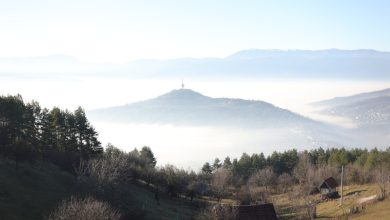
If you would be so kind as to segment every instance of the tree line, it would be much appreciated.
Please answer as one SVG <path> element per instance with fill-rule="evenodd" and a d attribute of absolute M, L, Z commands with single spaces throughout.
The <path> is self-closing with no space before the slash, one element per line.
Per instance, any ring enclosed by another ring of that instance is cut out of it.
<path fill-rule="evenodd" d="M 9 95 L 0 97 L 0 154 L 4 157 L 14 160 L 16 165 L 21 161 L 25 161 L 34 162 L 38 160 L 53 163 L 65 169 L 72 170 L 75 164 L 81 160 L 87 159 L 103 153 L 103 149 L 97 137 L 99 135 L 89 122 L 85 114 L 85 111 L 80 107 L 73 112 L 55 107 L 50 110 L 46 108 L 41 108 L 38 102 L 34 101 L 26 103 L 20 95 L 13 96 Z"/>
<path fill-rule="evenodd" d="M 331 148 L 327 149 L 320 148 L 298 152 L 294 149 L 281 152 L 274 152 L 266 158 L 263 153 L 250 155 L 243 153 L 241 157 L 232 160 L 227 156 L 222 162 L 218 157 L 212 162 L 206 162 L 200 171 L 204 175 L 209 176 L 207 184 L 212 189 L 214 189 L 214 196 L 221 198 L 232 198 L 242 204 L 247 204 L 267 202 L 272 194 L 282 194 L 286 193 L 292 200 L 296 201 L 296 207 L 305 208 L 307 211 L 295 211 L 302 213 L 304 218 L 309 218 L 313 212 L 313 204 L 316 204 L 318 197 L 312 196 L 314 194 L 319 193 L 318 187 L 322 181 L 329 177 L 334 177 L 339 184 L 341 177 L 341 168 L 344 167 L 344 185 L 375 183 L 378 187 L 378 200 L 388 197 L 388 184 L 390 181 L 390 148 L 382 150 L 375 148 L 370 150 L 354 148 L 350 149 L 342 148 Z M 292 210 L 288 209 L 285 214 L 291 214 Z M 279 214 L 283 211 L 279 210 Z"/>
<path fill-rule="evenodd" d="M 342 166 L 346 166 L 351 170 L 349 178 L 350 182 L 355 183 L 364 183 L 370 181 L 369 177 L 363 174 L 363 170 L 369 171 L 374 169 L 380 164 L 386 161 L 389 156 L 390 148 L 383 150 L 379 150 L 375 148 L 371 150 L 355 148 L 350 149 L 342 148 L 331 148 L 325 149 L 321 148 L 299 152 L 295 149 L 289 150 L 282 152 L 274 152 L 270 155 L 266 157 L 263 153 L 248 155 L 247 153 L 243 153 L 241 157 L 231 160 L 230 157 L 226 157 L 222 162 L 218 157 L 212 162 L 206 162 L 201 169 L 202 173 L 207 174 L 211 174 L 220 168 L 229 169 L 236 181 L 245 181 L 249 179 L 251 175 L 257 171 L 267 168 L 270 168 L 274 174 L 279 176 L 283 174 L 288 175 L 293 175 L 296 170 L 299 166 L 300 161 L 303 157 L 310 165 L 317 167 L 334 167 L 339 169 Z M 361 173 L 358 175 L 358 170 Z"/>

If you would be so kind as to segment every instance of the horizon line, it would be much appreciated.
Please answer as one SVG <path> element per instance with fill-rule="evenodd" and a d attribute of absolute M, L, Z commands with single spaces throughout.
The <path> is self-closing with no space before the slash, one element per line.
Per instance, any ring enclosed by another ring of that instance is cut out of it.
<path fill-rule="evenodd" d="M 257 51 L 278 52 L 310 52 L 333 51 L 346 51 L 350 52 L 355 51 L 368 51 L 382 53 L 390 53 L 390 51 L 366 48 L 354 49 L 327 48 L 321 49 L 276 49 L 254 48 L 249 48 L 247 49 L 242 49 L 224 56 L 204 56 L 200 57 L 190 56 L 185 56 L 173 58 L 160 59 L 158 58 L 145 58 L 131 59 L 127 61 L 123 62 L 87 62 L 75 55 L 63 53 L 55 53 L 46 55 L 28 56 L 9 56 L 11 57 L 4 56 L 0 56 L 0 59 L 34 59 L 56 57 L 64 57 L 73 59 L 81 64 L 91 64 L 114 65 L 118 65 L 125 64 L 133 62 L 152 61 L 167 61 L 187 59 L 226 59 L 237 54 L 241 52 Z"/>

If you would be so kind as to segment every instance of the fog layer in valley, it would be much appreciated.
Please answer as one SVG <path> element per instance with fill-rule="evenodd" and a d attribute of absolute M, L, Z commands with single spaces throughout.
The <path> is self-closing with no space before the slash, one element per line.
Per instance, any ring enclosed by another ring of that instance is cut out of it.
<path fill-rule="evenodd" d="M 390 87 L 390 82 L 365 81 L 327 80 L 250 80 L 246 79 L 230 80 L 219 80 L 213 79 L 209 81 L 184 79 L 185 87 L 214 98 L 220 97 L 237 98 L 266 101 L 277 106 L 314 119 L 332 123 L 341 128 L 331 142 L 315 139 L 309 135 L 301 133 L 299 129 L 288 128 L 284 130 L 262 129 L 250 129 L 229 127 L 197 126 L 183 126 L 151 124 L 132 124 L 110 123 L 94 120 L 90 121 L 97 129 L 103 144 L 110 142 L 125 150 L 130 150 L 146 145 L 151 147 L 155 153 L 160 165 L 170 163 L 186 168 L 198 169 L 203 162 L 212 160 L 216 157 L 222 158 L 226 156 L 236 157 L 241 156 L 242 152 L 255 153 L 263 152 L 268 155 L 273 151 L 293 148 L 308 149 L 321 146 L 325 147 L 340 146 L 363 146 L 371 140 L 371 147 L 383 145 L 390 138 L 386 136 L 378 137 L 372 134 L 359 133 L 361 141 L 353 134 L 347 134 L 342 128 L 349 128 L 354 127 L 353 122 L 345 118 L 323 115 L 319 115 L 318 109 L 308 104 L 315 102 L 340 96 L 346 96 L 369 91 L 378 90 Z M 174 89 L 180 88 L 181 79 L 159 80 L 137 80 L 118 77 L 67 77 L 63 75 L 58 76 L 34 77 L 0 76 L 2 84 L 0 93 L 5 94 L 22 94 L 26 100 L 36 99 L 45 107 L 57 106 L 73 110 L 78 106 L 83 106 L 87 111 L 92 109 L 124 105 L 130 103 L 150 99 L 166 93 Z"/>
<path fill-rule="evenodd" d="M 275 150 L 283 151 L 295 147 L 302 150 L 320 146 L 320 144 L 314 142 L 310 137 L 306 137 L 298 130 L 276 129 L 251 129 L 214 127 L 192 126 L 155 125 L 147 124 L 116 124 L 112 123 L 96 122 L 95 126 L 100 133 L 100 137 L 103 142 L 110 142 L 127 150 L 131 150 L 135 147 L 139 148 L 145 145 L 152 146 L 160 165 L 168 163 L 176 165 L 180 167 L 198 169 L 204 162 L 213 160 L 217 157 L 222 159 L 226 156 L 235 157 L 239 157 L 243 152 L 252 153 L 264 152 L 267 156 Z"/>

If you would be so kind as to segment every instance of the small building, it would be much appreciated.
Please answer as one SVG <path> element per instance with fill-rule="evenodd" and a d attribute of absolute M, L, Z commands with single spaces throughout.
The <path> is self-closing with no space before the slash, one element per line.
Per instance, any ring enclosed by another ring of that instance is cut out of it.
<path fill-rule="evenodd" d="M 245 205 L 237 206 L 236 205 L 237 213 L 236 219 L 241 220 L 257 220 L 261 219 L 268 220 L 277 220 L 277 216 L 274 207 L 272 203 L 267 203 L 269 204 L 251 205 Z"/>
<path fill-rule="evenodd" d="M 339 197 L 339 195 L 337 191 L 338 184 L 336 180 L 332 177 L 330 177 L 326 179 L 319 185 L 319 190 L 323 198 L 335 198 Z"/>
<path fill-rule="evenodd" d="M 234 205 L 232 206 L 228 204 L 217 204 L 213 206 L 212 211 L 217 219 L 224 219 L 227 217 L 238 220 L 277 220 L 277 216 L 274 207 L 273 203 L 269 203 L 265 204 L 245 205 Z"/>

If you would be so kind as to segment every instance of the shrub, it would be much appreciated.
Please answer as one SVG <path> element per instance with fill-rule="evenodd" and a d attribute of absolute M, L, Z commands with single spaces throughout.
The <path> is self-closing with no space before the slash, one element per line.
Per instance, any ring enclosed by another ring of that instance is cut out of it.
<path fill-rule="evenodd" d="M 242 186 L 238 192 L 236 192 L 235 196 L 235 200 L 237 200 L 238 201 L 240 205 L 248 205 L 252 204 L 255 200 L 250 190 L 249 186 L 245 185 L 246 186 Z"/>
<path fill-rule="evenodd" d="M 199 220 L 217 220 L 221 219 L 228 220 L 232 220 L 237 219 L 237 215 L 238 213 L 236 208 L 232 206 L 226 205 L 222 205 L 219 204 L 215 205 L 211 205 L 205 208 L 197 218 Z"/>
<path fill-rule="evenodd" d="M 90 197 L 81 199 L 79 198 L 72 197 L 68 200 L 64 200 L 57 208 L 48 218 L 48 220 L 92 220 L 90 219 L 99 220 L 113 220 L 120 219 L 120 213 L 112 208 L 108 203 L 100 201 Z"/>

